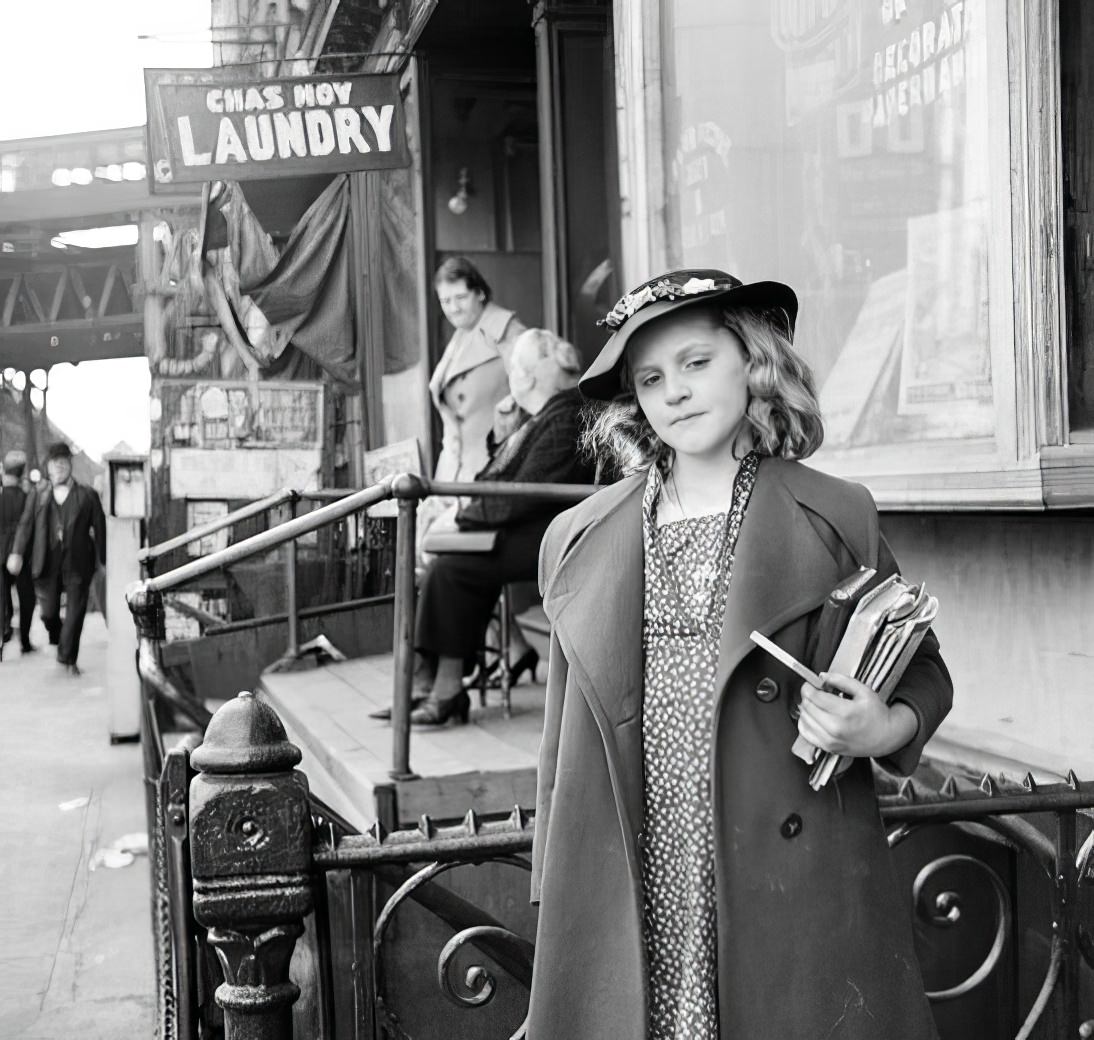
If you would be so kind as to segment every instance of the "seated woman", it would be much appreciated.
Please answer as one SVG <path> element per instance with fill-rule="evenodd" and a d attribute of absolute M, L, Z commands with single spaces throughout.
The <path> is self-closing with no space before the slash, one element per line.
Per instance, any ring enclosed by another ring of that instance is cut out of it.
<path fill-rule="evenodd" d="M 483 643 L 485 632 L 504 583 L 536 579 L 540 541 L 549 523 L 566 505 L 532 498 L 486 497 L 469 500 L 455 515 L 460 529 L 498 529 L 498 542 L 491 553 L 436 555 L 423 576 L 416 622 L 416 650 L 437 664 L 429 698 L 411 714 L 413 724 L 440 725 L 452 719 L 466 723 L 471 701 L 462 686 L 463 665 Z M 477 480 L 527 482 L 592 483 L 595 467 L 580 451 L 582 397 L 575 387 L 583 366 L 575 347 L 547 330 L 531 329 L 518 336 L 510 360 L 509 385 L 515 401 L 531 418 L 496 447 L 492 460 L 476 475 Z"/>

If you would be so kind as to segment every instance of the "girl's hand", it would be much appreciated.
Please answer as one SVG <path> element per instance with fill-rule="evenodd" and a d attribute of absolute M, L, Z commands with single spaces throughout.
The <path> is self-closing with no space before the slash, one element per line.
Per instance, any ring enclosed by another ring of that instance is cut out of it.
<path fill-rule="evenodd" d="M 918 720 L 911 708 L 903 703 L 885 704 L 875 692 L 863 683 L 838 673 L 821 673 L 820 677 L 827 686 L 846 695 L 815 687 L 808 683 L 802 685 L 801 713 L 798 722 L 799 733 L 806 739 L 823 750 L 853 757 L 883 757 L 910 743 L 918 728 Z"/>

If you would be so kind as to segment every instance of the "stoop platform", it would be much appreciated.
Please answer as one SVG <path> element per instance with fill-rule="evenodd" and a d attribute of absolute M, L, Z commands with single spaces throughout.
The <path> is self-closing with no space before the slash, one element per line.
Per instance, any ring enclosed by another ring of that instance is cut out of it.
<path fill-rule="evenodd" d="M 424 813 L 439 821 L 462 818 L 471 809 L 482 815 L 510 813 L 515 805 L 527 810 L 534 809 L 536 764 L 543 719 L 544 685 L 525 680 L 511 691 L 512 717 L 505 718 L 498 691 L 489 691 L 486 707 L 480 706 L 478 690 L 470 691 L 472 706 L 469 724 L 412 730 L 409 758 L 415 779 L 395 780 L 391 776 L 393 733 L 389 722 L 368 718 L 369 712 L 390 705 L 393 682 L 393 655 L 383 654 L 323 665 L 306 671 L 264 674 L 259 685 L 260 695 L 279 713 L 291 739 L 303 752 L 302 768 L 314 793 L 362 831 L 378 820 L 387 828 L 415 825 Z M 546 664 L 541 660 L 538 673 L 545 676 Z"/>

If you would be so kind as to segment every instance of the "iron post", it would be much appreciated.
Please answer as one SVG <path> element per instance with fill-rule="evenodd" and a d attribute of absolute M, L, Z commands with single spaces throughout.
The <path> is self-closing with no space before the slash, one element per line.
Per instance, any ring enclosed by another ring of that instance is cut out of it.
<path fill-rule="evenodd" d="M 1056 874 L 1053 880 L 1053 932 L 1061 947 L 1061 970 L 1055 991 L 1052 1011 L 1058 1036 L 1077 1037 L 1080 1025 L 1079 1002 L 1079 961 L 1076 852 L 1077 848 L 1077 823 L 1075 810 L 1057 812 L 1056 817 L 1057 826 L 1054 845 Z"/>
<path fill-rule="evenodd" d="M 392 776 L 395 780 L 414 777 L 410 765 L 410 717 L 412 697 L 414 658 L 416 536 L 416 514 L 418 502 L 426 490 L 422 481 L 414 475 L 401 474 L 392 481 L 392 494 L 398 499 L 393 648 L 394 683 L 392 708 L 393 752 Z"/>
<path fill-rule="evenodd" d="M 189 748 L 183 744 L 166 752 L 159 793 L 162 815 L 163 864 L 166 872 L 167 902 L 172 970 L 170 976 L 174 991 L 174 1010 L 177 1036 L 182 1040 L 198 1038 L 198 988 L 193 940 L 194 932 L 187 812 L 187 795 L 189 780 Z"/>
<path fill-rule="evenodd" d="M 285 576 L 288 643 L 284 658 L 292 661 L 297 657 L 299 650 L 297 583 L 297 541 L 295 537 L 286 544 Z M 296 519 L 296 496 L 289 503 L 290 519 Z"/>
<path fill-rule="evenodd" d="M 219 709 L 210 722 L 203 744 L 191 755 L 191 763 L 199 772 L 190 784 L 189 805 L 194 917 L 208 929 L 207 940 L 216 952 L 225 977 L 214 996 L 224 1012 L 225 1040 L 292 1040 L 292 1006 L 301 991 L 289 978 L 289 966 L 296 940 L 304 931 L 303 920 L 313 907 L 308 873 L 311 865 L 311 828 L 306 777 L 295 769 L 302 754 L 289 740 L 275 711 L 245 691 Z"/>

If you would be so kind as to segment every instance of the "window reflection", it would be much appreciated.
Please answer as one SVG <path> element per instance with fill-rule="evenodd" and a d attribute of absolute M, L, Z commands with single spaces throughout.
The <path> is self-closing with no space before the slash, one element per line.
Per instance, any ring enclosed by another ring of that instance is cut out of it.
<path fill-rule="evenodd" d="M 667 258 L 673 266 L 717 266 L 744 278 L 777 277 L 794 286 L 802 298 L 797 344 L 816 370 L 826 422 L 829 449 L 993 435 L 995 424 L 989 330 L 989 274 L 991 191 L 1008 191 L 1005 142 L 1002 162 L 991 159 L 999 141 L 989 138 L 988 16 L 1005 18 L 1004 5 L 989 9 L 985 0 L 661 0 Z"/>

